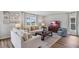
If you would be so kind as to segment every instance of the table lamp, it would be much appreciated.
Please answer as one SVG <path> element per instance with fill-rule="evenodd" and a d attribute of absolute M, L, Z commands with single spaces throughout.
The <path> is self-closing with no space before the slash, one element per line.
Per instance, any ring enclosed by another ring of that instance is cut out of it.
<path fill-rule="evenodd" d="M 19 23 L 15 24 L 15 27 L 18 29 L 22 28 L 21 27 L 21 25 L 22 24 Z"/>
<path fill-rule="evenodd" d="M 43 27 L 46 25 L 43 23 L 40 25 Z"/>

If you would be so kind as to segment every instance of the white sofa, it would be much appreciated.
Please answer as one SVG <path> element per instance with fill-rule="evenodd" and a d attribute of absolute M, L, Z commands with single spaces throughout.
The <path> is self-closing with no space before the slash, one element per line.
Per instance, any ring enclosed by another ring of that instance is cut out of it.
<path fill-rule="evenodd" d="M 14 47 L 17 48 L 21 48 L 21 41 L 22 37 L 21 39 L 22 33 L 21 35 L 21 30 L 19 30 L 15 29 L 11 31 L 11 41 Z"/>
<path fill-rule="evenodd" d="M 41 36 L 37 35 L 37 36 L 33 36 L 31 38 L 27 39 L 27 35 L 24 34 L 25 32 L 23 30 L 13 30 L 11 31 L 11 41 L 13 45 L 15 48 L 48 48 L 50 47 L 55 43 L 62 37 L 56 34 L 53 34 L 53 36 L 52 37 L 45 38 L 45 41 L 41 41 Z M 23 39 L 25 37 L 26 40 Z M 23 36 L 25 36 L 23 37 Z M 27 33 L 26 33 L 27 34 Z M 24 35 L 23 35 L 24 34 Z"/>
<path fill-rule="evenodd" d="M 28 32 L 23 30 L 17 29 L 14 28 L 11 32 L 11 41 L 14 47 L 17 48 L 21 48 L 23 43 L 26 41 L 29 41 L 34 39 L 35 37 L 37 40 L 38 36 L 32 36 L 32 33 L 28 33 Z"/>

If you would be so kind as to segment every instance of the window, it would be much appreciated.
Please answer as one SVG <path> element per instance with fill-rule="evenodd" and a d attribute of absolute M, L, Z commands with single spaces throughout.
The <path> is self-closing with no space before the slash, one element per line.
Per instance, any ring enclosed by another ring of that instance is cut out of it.
<path fill-rule="evenodd" d="M 75 24 L 71 24 L 71 29 L 74 30 L 75 30 Z"/>
<path fill-rule="evenodd" d="M 74 30 L 75 30 L 76 23 L 75 22 L 75 18 L 71 18 L 71 29 Z"/>
<path fill-rule="evenodd" d="M 35 25 L 36 23 L 36 16 L 34 15 L 30 15 L 32 16 L 28 16 L 24 19 L 24 23 L 27 25 Z"/>
<path fill-rule="evenodd" d="M 71 18 L 71 23 L 75 23 L 75 18 Z"/>

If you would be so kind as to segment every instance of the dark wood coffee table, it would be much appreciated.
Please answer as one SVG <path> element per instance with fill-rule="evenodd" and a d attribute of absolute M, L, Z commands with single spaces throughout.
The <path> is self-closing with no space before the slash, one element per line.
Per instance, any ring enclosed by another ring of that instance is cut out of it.
<path fill-rule="evenodd" d="M 41 32 L 36 32 L 35 35 L 41 35 L 41 40 L 44 41 L 46 36 L 52 36 L 52 32 L 50 31 L 39 31 Z"/>

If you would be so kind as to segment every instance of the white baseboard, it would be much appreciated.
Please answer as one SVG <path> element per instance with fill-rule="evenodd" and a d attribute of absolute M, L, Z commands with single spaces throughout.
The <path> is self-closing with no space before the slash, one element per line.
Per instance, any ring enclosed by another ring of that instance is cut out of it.
<path fill-rule="evenodd" d="M 0 39 L 10 38 L 10 34 L 6 34 L 4 35 L 0 35 Z"/>

